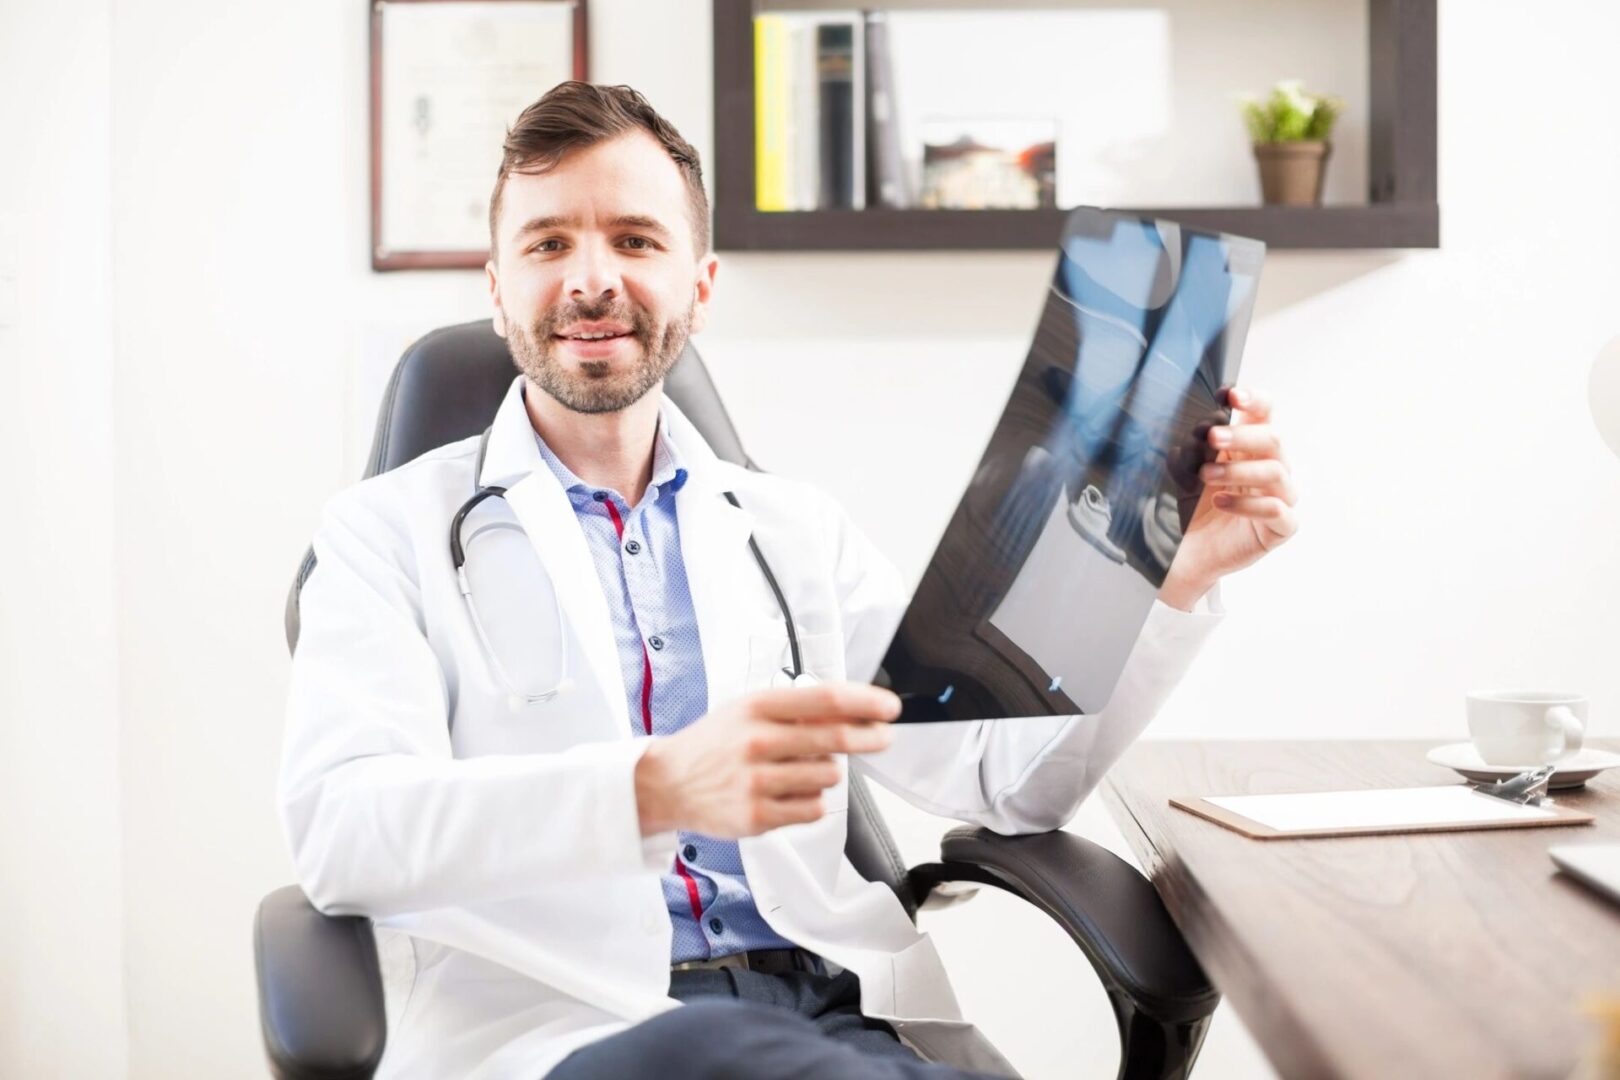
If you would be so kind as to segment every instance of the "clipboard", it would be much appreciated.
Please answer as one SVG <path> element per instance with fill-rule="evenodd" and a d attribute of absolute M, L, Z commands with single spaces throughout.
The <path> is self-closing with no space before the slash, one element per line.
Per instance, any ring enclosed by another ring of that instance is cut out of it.
<path fill-rule="evenodd" d="M 1487 795 L 1465 784 L 1424 787 L 1254 795 L 1171 797 L 1171 805 L 1253 839 L 1325 837 L 1593 824 L 1594 815 L 1558 805 L 1529 806 Z"/>

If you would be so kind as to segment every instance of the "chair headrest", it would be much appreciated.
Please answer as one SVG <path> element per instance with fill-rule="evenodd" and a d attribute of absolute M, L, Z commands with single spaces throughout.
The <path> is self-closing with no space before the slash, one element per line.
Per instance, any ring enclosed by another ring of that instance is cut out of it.
<path fill-rule="evenodd" d="M 433 449 L 480 433 L 490 424 L 517 371 L 505 341 L 495 333 L 490 320 L 480 320 L 434 330 L 409 347 L 398 362 L 384 394 L 365 475 L 369 477 L 393 469 Z M 665 391 L 722 459 L 752 467 L 699 354 L 689 342 L 665 382 Z"/>

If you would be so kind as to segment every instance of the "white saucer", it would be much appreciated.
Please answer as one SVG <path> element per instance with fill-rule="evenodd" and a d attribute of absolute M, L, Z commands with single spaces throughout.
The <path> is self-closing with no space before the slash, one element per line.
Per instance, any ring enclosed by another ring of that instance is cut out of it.
<path fill-rule="evenodd" d="M 1459 742 L 1432 748 L 1426 755 L 1429 761 L 1455 770 L 1470 780 L 1492 782 L 1510 777 L 1535 767 L 1529 764 L 1521 766 L 1492 765 L 1484 763 L 1471 742 Z M 1620 765 L 1620 754 L 1596 748 L 1586 747 L 1574 755 L 1557 763 L 1549 783 L 1549 789 L 1565 789 L 1578 787 L 1605 769 Z"/>

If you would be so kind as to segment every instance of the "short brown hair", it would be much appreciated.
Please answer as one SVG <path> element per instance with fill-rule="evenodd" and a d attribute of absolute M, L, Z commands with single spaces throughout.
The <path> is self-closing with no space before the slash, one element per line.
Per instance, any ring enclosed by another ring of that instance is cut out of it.
<path fill-rule="evenodd" d="M 700 257 L 708 251 L 710 218 L 698 153 L 636 90 L 626 85 L 606 86 L 579 81 L 565 81 L 554 87 L 521 113 L 505 138 L 501 163 L 490 201 L 491 258 L 498 254 L 497 227 L 506 180 L 512 173 L 538 174 L 550 171 L 571 151 L 587 147 L 637 129 L 644 130 L 655 138 L 680 168 L 688 187 L 688 201 L 696 252 Z"/>

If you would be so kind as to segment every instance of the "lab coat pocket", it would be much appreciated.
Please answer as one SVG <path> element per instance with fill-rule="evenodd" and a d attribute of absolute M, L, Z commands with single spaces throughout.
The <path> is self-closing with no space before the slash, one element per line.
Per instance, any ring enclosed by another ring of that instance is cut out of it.
<path fill-rule="evenodd" d="M 960 1021 L 961 1012 L 940 957 L 929 935 L 925 932 L 919 935 L 919 939 L 891 957 L 895 1016 L 921 1019 Z"/>
<path fill-rule="evenodd" d="M 785 629 L 779 623 L 771 630 L 753 634 L 750 640 L 749 686 L 755 688 L 769 687 L 775 674 L 792 667 L 792 651 Z M 839 681 L 845 678 L 844 642 L 841 634 L 834 632 L 798 635 L 801 662 L 804 670 L 820 681 Z"/>
<path fill-rule="evenodd" d="M 554 696 L 538 701 L 529 701 L 493 686 L 464 687 L 457 699 L 452 729 L 457 756 L 468 757 L 486 754 L 517 754 L 559 752 L 577 744 L 619 736 L 620 730 L 609 718 L 613 715 L 599 687 L 594 682 L 570 680 Z"/>

